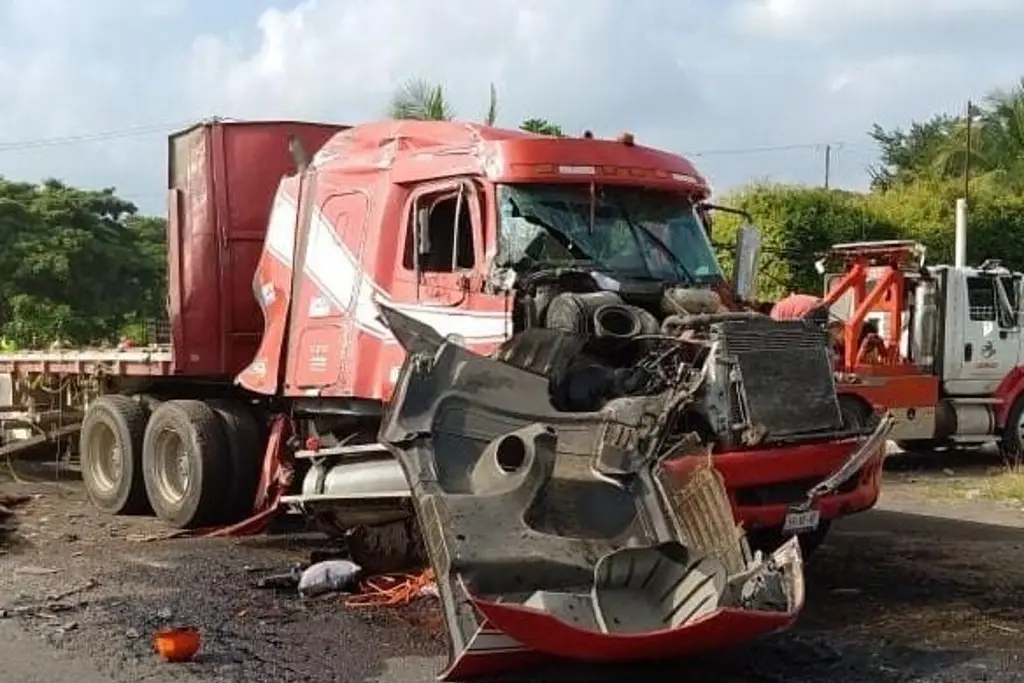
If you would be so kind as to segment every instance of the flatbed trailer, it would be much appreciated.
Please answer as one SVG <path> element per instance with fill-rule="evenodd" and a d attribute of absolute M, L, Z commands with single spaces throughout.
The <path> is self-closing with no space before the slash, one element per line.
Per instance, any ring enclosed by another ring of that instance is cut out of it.
<path fill-rule="evenodd" d="M 23 375 L 27 374 L 85 376 L 106 375 L 130 377 L 165 377 L 173 375 L 173 352 L 168 346 L 142 349 L 116 350 L 29 351 L 0 354 L 0 374 Z"/>

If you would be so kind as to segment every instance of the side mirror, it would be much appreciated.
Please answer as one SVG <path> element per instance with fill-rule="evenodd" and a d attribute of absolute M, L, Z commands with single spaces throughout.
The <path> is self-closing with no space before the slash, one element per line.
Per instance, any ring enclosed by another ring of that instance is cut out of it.
<path fill-rule="evenodd" d="M 762 245 L 762 234 L 758 228 L 749 224 L 744 224 L 739 228 L 737 235 L 732 287 L 734 294 L 739 301 L 752 302 L 756 300 L 759 259 Z"/>
<path fill-rule="evenodd" d="M 416 212 L 416 228 L 417 232 L 416 237 L 417 250 L 420 255 L 429 254 L 431 250 L 430 233 L 429 229 L 430 213 L 429 208 L 418 208 Z"/>
<path fill-rule="evenodd" d="M 697 215 L 701 222 L 705 232 L 709 239 L 711 239 L 713 235 L 713 221 L 710 208 L 704 205 L 699 205 L 696 207 Z"/>

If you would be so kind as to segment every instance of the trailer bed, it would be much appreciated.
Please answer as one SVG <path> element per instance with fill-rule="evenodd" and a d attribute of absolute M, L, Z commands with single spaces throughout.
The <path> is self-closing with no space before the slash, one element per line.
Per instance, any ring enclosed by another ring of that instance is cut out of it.
<path fill-rule="evenodd" d="M 36 373 L 70 375 L 81 375 L 102 374 L 122 376 L 165 376 L 173 374 L 173 355 L 170 347 L 162 346 L 134 349 L 97 349 L 21 351 L 10 353 L 0 353 L 0 374 L 31 374 Z"/>

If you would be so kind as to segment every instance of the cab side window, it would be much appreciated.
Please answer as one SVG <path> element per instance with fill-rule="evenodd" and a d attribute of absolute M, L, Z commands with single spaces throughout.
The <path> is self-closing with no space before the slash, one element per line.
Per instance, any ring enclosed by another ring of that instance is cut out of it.
<path fill-rule="evenodd" d="M 997 318 L 997 307 L 995 287 L 992 279 L 985 277 L 967 277 L 967 288 L 969 320 L 981 322 L 995 322 Z"/>
<path fill-rule="evenodd" d="M 429 214 L 427 229 L 427 251 L 419 254 L 419 270 L 423 272 L 446 273 L 471 269 L 475 266 L 472 218 L 469 205 L 469 198 L 463 195 L 460 202 L 458 191 L 424 196 L 418 199 L 407 228 L 403 254 L 403 268 L 411 271 L 416 269 L 416 251 L 418 247 L 416 238 L 419 209 L 428 208 Z"/>

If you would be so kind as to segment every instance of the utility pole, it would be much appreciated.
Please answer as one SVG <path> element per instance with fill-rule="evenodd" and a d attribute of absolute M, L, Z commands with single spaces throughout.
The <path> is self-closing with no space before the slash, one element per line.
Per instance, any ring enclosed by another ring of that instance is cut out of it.
<path fill-rule="evenodd" d="M 831 152 L 831 145 L 827 143 L 825 147 L 824 166 L 824 188 L 829 190 L 830 180 Z"/>
<path fill-rule="evenodd" d="M 971 100 L 968 100 L 967 105 L 966 138 L 966 144 L 964 170 L 964 195 L 965 203 L 969 198 L 970 164 L 972 152 L 972 142 L 971 137 L 973 113 L 973 106 Z"/>

